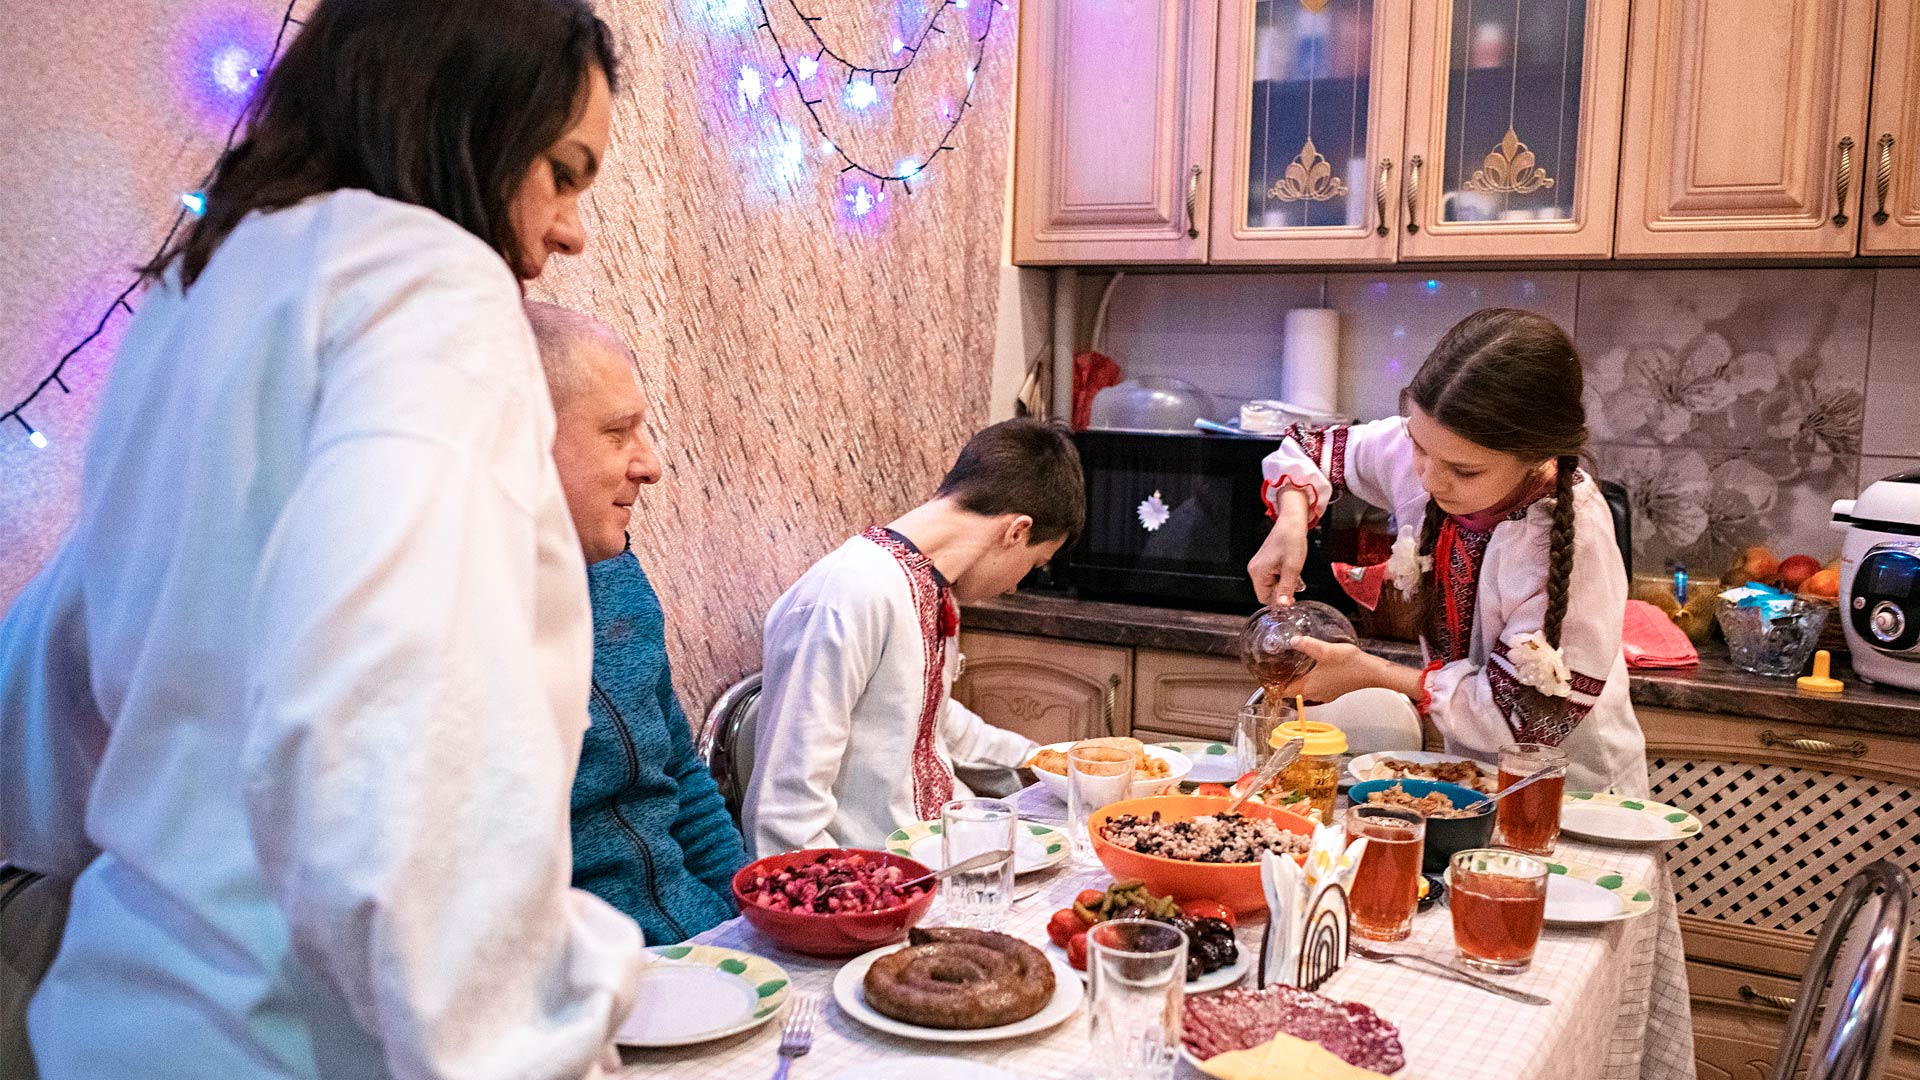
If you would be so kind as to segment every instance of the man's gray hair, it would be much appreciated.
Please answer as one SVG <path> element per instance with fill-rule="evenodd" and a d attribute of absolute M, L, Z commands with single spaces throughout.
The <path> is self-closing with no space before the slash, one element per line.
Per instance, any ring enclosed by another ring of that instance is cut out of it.
<path fill-rule="evenodd" d="M 588 382 L 587 368 L 583 362 L 593 351 L 605 351 L 624 358 L 637 379 L 637 364 L 630 348 L 610 327 L 586 314 L 553 304 L 531 300 L 525 302 L 526 313 L 533 331 L 554 407 L 559 408 L 583 390 Z"/>

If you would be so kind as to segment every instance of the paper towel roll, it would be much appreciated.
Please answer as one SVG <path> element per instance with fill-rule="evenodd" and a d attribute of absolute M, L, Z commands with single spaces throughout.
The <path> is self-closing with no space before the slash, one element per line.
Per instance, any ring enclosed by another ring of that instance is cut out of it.
<path fill-rule="evenodd" d="M 1321 413 L 1335 413 L 1338 382 L 1339 312 L 1331 309 L 1294 309 L 1286 313 L 1281 378 L 1282 399 L 1293 406 Z"/>

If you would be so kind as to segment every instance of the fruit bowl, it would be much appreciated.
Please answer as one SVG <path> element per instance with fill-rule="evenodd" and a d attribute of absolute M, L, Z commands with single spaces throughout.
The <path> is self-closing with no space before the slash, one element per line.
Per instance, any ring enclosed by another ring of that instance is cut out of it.
<path fill-rule="evenodd" d="M 756 903 L 749 887 L 757 878 L 773 876 L 784 869 L 814 862 L 823 854 L 843 858 L 863 855 L 870 864 L 900 868 L 902 881 L 932 873 L 931 868 L 911 859 L 881 851 L 841 848 L 833 849 L 805 849 L 759 859 L 738 870 L 731 881 L 734 899 L 746 921 L 781 947 L 792 952 L 821 957 L 849 957 L 904 939 L 908 930 L 924 918 L 937 891 L 931 887 L 904 903 L 876 911 L 821 914 L 764 907 Z"/>
<path fill-rule="evenodd" d="M 1177 822 L 1224 811 L 1231 799 L 1216 796 L 1166 795 L 1115 802 L 1090 816 L 1089 825 L 1092 846 L 1100 861 L 1116 880 L 1140 880 L 1150 892 L 1178 900 L 1215 899 L 1237 913 L 1264 911 L 1266 907 L 1259 862 L 1231 864 L 1202 862 L 1169 858 L 1118 847 L 1103 838 L 1103 826 L 1113 817 L 1130 814 L 1145 819 L 1158 812 L 1163 822 Z M 1249 803 L 1239 809 L 1241 816 L 1270 820 L 1283 830 L 1311 837 L 1313 826 L 1305 817 L 1285 810 Z"/>

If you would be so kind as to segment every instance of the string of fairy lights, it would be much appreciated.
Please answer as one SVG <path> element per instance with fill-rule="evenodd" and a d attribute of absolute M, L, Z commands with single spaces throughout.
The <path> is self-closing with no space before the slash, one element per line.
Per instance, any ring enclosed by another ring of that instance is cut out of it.
<path fill-rule="evenodd" d="M 771 81 L 775 91 L 791 83 L 822 145 L 840 165 L 840 175 L 858 180 L 842 197 L 848 214 L 861 219 L 886 200 L 890 184 L 908 195 L 940 155 L 956 151 L 955 135 L 974 101 L 974 88 L 985 62 L 987 43 L 1003 0 L 940 0 L 911 39 L 895 35 L 889 53 L 900 60 L 881 66 L 858 63 L 828 43 L 820 28 L 823 17 L 806 14 L 799 0 L 753 0 L 759 15 L 757 29 L 764 30 L 779 59 L 781 73 Z M 884 167 L 859 159 L 830 133 L 823 108 L 832 93 L 824 89 L 830 79 L 838 82 L 845 105 L 859 112 L 880 101 L 879 81 L 896 86 L 937 37 L 958 31 L 969 35 L 973 46 L 960 97 L 940 103 L 938 119 L 945 123 L 931 149 Z M 104 335 L 117 312 L 133 315 L 132 298 L 145 281 L 137 274 L 109 301 L 90 330 L 61 353 L 45 376 L 0 417 L 0 426 L 14 422 L 32 446 L 45 449 L 49 438 L 29 420 L 28 413 L 48 390 L 72 393 L 64 377 L 68 364 Z M 304 24 L 294 15 L 300 0 L 288 0 L 266 60 L 254 66 L 230 49 L 214 60 L 215 81 L 231 93 L 248 93 L 281 53 L 291 29 Z M 241 132 L 247 110 L 242 107 L 228 129 L 219 157 L 192 191 L 182 194 L 170 225 L 149 263 L 170 247 L 190 218 L 205 213 L 205 189 Z M 784 2 L 812 40 L 812 48 L 790 49 L 780 41 L 768 4 Z M 742 108 L 757 104 L 769 87 L 757 68 L 742 65 L 734 86 Z M 966 13 L 976 2 L 987 10 L 975 35 Z M 796 167 L 805 152 L 795 144 L 786 149 L 787 166 Z M 958 28 L 944 22 L 957 13 Z M 743 0 L 720 0 L 732 7 Z"/>
<path fill-rule="evenodd" d="M 841 84 L 845 105 L 862 111 L 879 101 L 878 79 L 888 77 L 895 86 L 920 57 L 932 36 L 949 33 L 942 21 L 950 10 L 967 11 L 972 0 L 941 0 L 911 41 L 898 35 L 892 41 L 891 56 L 905 55 L 904 61 L 884 67 L 856 63 L 829 45 L 819 30 L 820 16 L 807 15 L 797 0 L 784 1 L 812 38 L 814 48 L 790 51 L 779 39 L 766 0 L 755 0 L 760 16 L 758 28 L 764 30 L 779 59 L 782 73 L 772 82 L 776 90 L 790 82 L 822 144 L 841 162 L 840 174 L 866 178 L 844 196 L 854 217 L 864 216 L 886 198 L 888 185 L 897 183 L 905 194 L 912 195 L 913 185 L 941 154 L 957 150 L 952 139 L 972 104 L 975 85 L 985 60 L 987 41 L 1002 0 L 985 0 L 986 15 L 977 35 L 972 35 L 973 53 L 964 75 L 965 89 L 957 103 L 942 103 L 941 119 L 947 122 L 932 150 L 903 159 L 890 167 L 871 165 L 856 158 L 829 131 L 821 109 L 828 99 L 827 93 L 809 93 L 808 87 L 830 61 L 845 73 Z M 757 69 L 743 65 L 736 86 L 743 106 L 757 102 L 765 87 Z"/>
<path fill-rule="evenodd" d="M 60 355 L 50 371 L 20 400 L 0 416 L 0 426 L 9 421 L 16 423 L 32 446 L 43 449 L 49 445 L 48 437 L 27 419 L 26 411 L 50 388 L 69 394 L 71 390 L 63 378 L 67 365 L 104 334 L 116 310 L 132 315 L 134 310 L 129 300 L 145 281 L 137 274 L 106 306 L 90 330 Z M 204 188 L 211 182 L 220 162 L 233 147 L 248 111 L 243 106 L 230 125 L 219 156 L 192 191 L 182 194 L 172 222 L 149 262 L 159 257 L 173 242 L 189 216 L 200 216 L 205 210 Z M 234 53 L 225 53 L 216 63 L 216 77 L 230 88 L 250 89 L 279 55 L 290 29 L 304 24 L 293 15 L 299 0 L 290 0 L 282 15 L 268 58 L 260 64 L 237 68 L 233 62 Z"/>

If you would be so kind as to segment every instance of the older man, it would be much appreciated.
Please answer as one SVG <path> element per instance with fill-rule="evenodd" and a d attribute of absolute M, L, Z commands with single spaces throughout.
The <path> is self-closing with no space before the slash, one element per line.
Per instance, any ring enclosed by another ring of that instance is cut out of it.
<path fill-rule="evenodd" d="M 573 884 L 594 893 L 637 920 L 650 944 L 674 944 L 733 916 L 730 878 L 745 861 L 743 845 L 712 778 L 693 749 L 691 732 L 671 684 L 661 604 L 628 545 L 627 528 L 639 490 L 660 480 L 662 467 L 642 428 L 648 409 L 629 350 L 611 330 L 589 317 L 551 305 L 530 302 L 528 312 L 547 375 L 557 421 L 554 455 L 562 485 L 587 561 L 595 637 L 590 718 L 572 794 Z"/>

